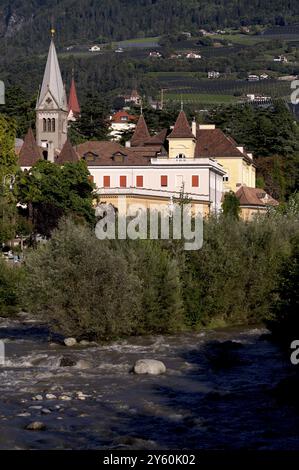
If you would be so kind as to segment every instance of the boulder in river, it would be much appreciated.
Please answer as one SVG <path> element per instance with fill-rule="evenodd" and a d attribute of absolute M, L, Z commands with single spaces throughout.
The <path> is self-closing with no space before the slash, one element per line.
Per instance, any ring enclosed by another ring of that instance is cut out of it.
<path fill-rule="evenodd" d="M 164 374 L 166 371 L 166 367 L 163 362 L 157 360 L 149 359 L 141 359 L 143 360 L 138 360 L 135 364 L 134 369 L 134 373 L 140 375 L 146 374 L 153 375 L 157 375 Z"/>
<path fill-rule="evenodd" d="M 49 393 L 46 394 L 46 399 L 49 400 L 55 400 L 57 399 L 56 395 Z"/>
<path fill-rule="evenodd" d="M 44 423 L 37 421 L 35 421 L 29 424 L 25 427 L 26 430 L 35 431 L 42 431 L 46 430 L 46 427 Z"/>
<path fill-rule="evenodd" d="M 83 359 L 79 359 L 75 365 L 76 368 L 79 369 L 89 369 L 91 366 L 91 364 L 87 361 Z"/>
<path fill-rule="evenodd" d="M 33 397 L 32 400 L 35 401 L 42 401 L 43 400 L 43 396 L 41 395 L 37 395 Z"/>
<path fill-rule="evenodd" d="M 71 338 L 65 338 L 64 341 L 65 346 L 69 347 L 73 347 L 73 346 L 77 345 L 77 340 L 75 338 L 69 337 Z"/>

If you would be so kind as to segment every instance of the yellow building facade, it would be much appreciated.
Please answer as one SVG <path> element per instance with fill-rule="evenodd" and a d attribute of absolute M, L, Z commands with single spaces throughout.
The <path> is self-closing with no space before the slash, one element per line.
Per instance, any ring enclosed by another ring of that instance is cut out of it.
<path fill-rule="evenodd" d="M 196 151 L 200 156 L 204 156 L 215 159 L 220 164 L 221 164 L 226 173 L 224 177 L 224 191 L 232 191 L 236 192 L 241 186 L 246 186 L 255 188 L 256 184 L 256 167 L 255 167 L 252 154 L 247 152 L 243 147 L 238 145 L 231 137 L 224 134 L 221 129 L 216 128 L 215 125 L 199 125 L 197 132 L 197 147 Z"/>

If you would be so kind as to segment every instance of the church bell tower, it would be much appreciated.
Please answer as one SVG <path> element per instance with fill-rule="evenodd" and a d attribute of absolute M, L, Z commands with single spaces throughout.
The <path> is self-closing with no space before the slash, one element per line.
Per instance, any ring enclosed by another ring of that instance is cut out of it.
<path fill-rule="evenodd" d="M 36 138 L 38 146 L 43 148 L 43 155 L 45 159 L 54 162 L 56 152 L 59 153 L 62 149 L 67 139 L 67 129 L 68 107 L 67 98 L 65 88 L 63 83 L 54 41 L 55 29 L 51 30 L 52 37 L 42 84 L 37 102 L 36 111 Z"/>

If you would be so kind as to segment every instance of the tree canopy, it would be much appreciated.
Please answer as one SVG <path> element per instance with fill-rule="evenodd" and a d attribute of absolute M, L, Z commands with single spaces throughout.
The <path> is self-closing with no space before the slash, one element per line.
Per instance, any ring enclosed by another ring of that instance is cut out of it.
<path fill-rule="evenodd" d="M 86 220 L 91 225 L 94 221 L 94 211 L 92 207 L 93 193 L 94 186 L 89 177 L 90 175 L 85 162 L 81 161 L 77 163 L 66 163 L 63 167 L 46 161 L 41 160 L 28 171 L 20 172 L 17 180 L 18 198 L 20 203 L 26 205 L 28 209 L 27 215 L 34 225 L 35 232 L 49 237 L 52 230 L 57 226 L 58 222 L 63 215 L 72 215 L 80 219 Z"/>

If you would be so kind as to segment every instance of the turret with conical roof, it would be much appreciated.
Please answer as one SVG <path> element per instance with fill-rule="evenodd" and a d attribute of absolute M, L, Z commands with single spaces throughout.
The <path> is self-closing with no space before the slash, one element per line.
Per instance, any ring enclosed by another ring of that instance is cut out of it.
<path fill-rule="evenodd" d="M 150 138 L 150 134 L 145 120 L 143 114 L 141 114 L 138 121 L 133 135 L 131 141 L 131 146 L 135 147 L 137 146 L 141 146 Z"/>
<path fill-rule="evenodd" d="M 40 160 L 42 159 L 42 156 L 40 148 L 37 145 L 33 132 L 30 127 L 25 137 L 24 142 L 20 151 L 18 162 L 21 167 L 31 167 Z"/>
<path fill-rule="evenodd" d="M 66 163 L 75 163 L 79 161 L 79 157 L 78 155 L 72 146 L 69 140 L 68 138 L 61 152 L 57 158 L 56 163 L 60 165 L 64 165 Z"/>
<path fill-rule="evenodd" d="M 179 114 L 173 129 L 168 137 L 169 145 L 169 158 L 183 159 L 187 159 L 194 158 L 195 154 L 196 142 L 196 136 L 192 132 L 191 128 L 188 122 L 185 112 L 182 109 Z"/>
<path fill-rule="evenodd" d="M 67 123 L 68 109 L 67 98 L 65 88 L 63 83 L 54 41 L 53 34 L 52 36 L 48 56 L 43 79 L 42 84 L 37 102 L 36 113 L 36 120 L 37 144 L 45 149 L 45 155 L 47 152 L 48 160 L 54 161 L 55 151 L 61 151 L 67 139 Z"/>

